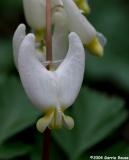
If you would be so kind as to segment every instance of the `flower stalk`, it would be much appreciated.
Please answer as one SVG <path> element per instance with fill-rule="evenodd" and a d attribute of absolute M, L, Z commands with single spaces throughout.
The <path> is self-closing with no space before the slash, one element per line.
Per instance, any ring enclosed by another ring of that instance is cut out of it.
<path fill-rule="evenodd" d="M 47 128 L 44 133 L 43 147 L 42 160 L 49 160 L 50 156 L 51 140 L 51 130 L 48 128 Z"/>
<path fill-rule="evenodd" d="M 46 0 L 46 61 L 49 62 L 47 66 L 45 67 L 49 70 L 50 70 L 52 63 L 52 34 L 51 30 L 52 22 L 52 15 L 51 4 L 51 0 Z M 43 149 L 42 158 L 42 160 L 49 160 L 50 155 L 51 141 L 51 130 L 48 128 L 47 128 L 44 133 Z"/>
<path fill-rule="evenodd" d="M 49 63 L 50 62 L 47 67 L 48 71 L 49 70 L 52 62 L 52 34 L 51 30 L 52 22 L 52 15 L 51 4 L 51 0 L 46 0 L 46 59 Z"/>

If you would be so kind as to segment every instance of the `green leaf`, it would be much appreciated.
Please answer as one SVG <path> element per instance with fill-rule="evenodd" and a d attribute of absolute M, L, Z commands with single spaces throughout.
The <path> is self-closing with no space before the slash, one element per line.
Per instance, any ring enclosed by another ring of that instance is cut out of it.
<path fill-rule="evenodd" d="M 0 1 L 0 5 L 4 5 L 2 6 L 5 7 L 9 5 L 12 6 L 17 6 L 18 7 L 21 3 L 22 5 L 22 1 L 20 0 L 19 1 L 15 0 L 11 1 L 7 0 L 5 1 Z"/>
<path fill-rule="evenodd" d="M 6 83 L 4 83 L 1 87 L 0 85 L 0 144 L 2 143 L 8 138 L 14 135 L 35 123 L 35 122 L 37 118 L 40 114 L 38 110 L 33 107 L 27 98 L 27 97 L 24 92 L 23 88 L 22 88 L 19 80 L 13 77 L 4 82 Z"/>
<path fill-rule="evenodd" d="M 61 129 L 63 130 L 53 132 L 54 137 L 62 148 L 72 160 L 78 158 L 83 152 L 96 144 L 108 136 L 124 122 L 127 116 L 127 113 L 123 106 L 124 106 L 124 102 L 121 99 L 113 97 L 109 97 L 105 95 L 98 92 L 93 91 L 89 89 L 83 88 L 80 93 L 79 97 L 74 105 L 73 105 L 71 113 L 75 120 L 75 128 L 71 131 L 65 130 L 67 129 Z"/>
<path fill-rule="evenodd" d="M 0 146 L 0 159 L 4 160 L 2 159 L 8 159 L 6 160 L 11 159 L 12 159 L 12 158 L 24 155 L 28 153 L 29 153 L 30 149 L 31 151 L 31 146 L 27 144 L 20 142 L 15 142 L 11 143 L 5 143 L 1 145 Z"/>
<path fill-rule="evenodd" d="M 42 156 L 43 148 L 44 147 L 46 146 L 43 146 L 43 140 L 44 136 L 42 134 L 36 133 L 35 136 L 35 142 L 32 149 L 30 153 L 30 159 L 33 160 L 40 160 Z M 64 154 L 63 154 L 58 146 L 53 142 L 52 138 L 51 139 L 50 157 L 50 160 L 57 160 L 61 159 L 62 160 L 66 160 L 64 159 L 63 158 Z"/>
<path fill-rule="evenodd" d="M 105 157 L 116 157 L 117 160 L 118 158 L 118 156 L 123 157 L 129 157 L 129 144 L 127 142 L 120 140 L 122 141 L 117 141 L 116 143 L 109 147 L 105 149 L 101 148 L 101 151 L 100 149 L 94 150 L 91 149 L 91 150 L 83 154 L 78 160 L 84 160 L 88 159 L 86 160 L 90 159 L 89 160 L 91 159 L 90 156 L 102 156 L 104 160 L 105 159 L 107 158 Z"/>
<path fill-rule="evenodd" d="M 4 83 L 7 79 L 8 76 L 5 74 L 0 74 L 0 85 L 4 84 Z"/>
<path fill-rule="evenodd" d="M 129 30 L 128 16 L 129 18 L 128 8 L 129 4 L 125 6 L 125 3 L 120 0 L 116 0 L 112 1 L 112 0 L 105 1 L 101 0 L 100 1 L 92 0 L 94 1 L 90 1 L 92 10 L 90 17 L 91 21 L 95 27 L 107 37 L 108 42 L 105 48 L 105 53 L 103 57 L 104 58 L 97 58 L 93 56 L 89 56 L 87 63 L 86 74 L 88 79 L 95 81 L 97 80 L 102 81 L 107 80 L 111 82 L 118 87 L 120 87 L 128 91 L 129 91 L 129 53 L 128 40 Z"/>
<path fill-rule="evenodd" d="M 21 11 L 22 7 L 22 0 L 16 1 L 18 0 L 9 1 L 11 0 L 8 0 L 4 1 L 0 1 L 1 10 L 0 13 L 1 11 L 4 12 L 4 15 L 8 9 L 9 13 L 11 12 L 9 11 L 12 11 L 11 15 L 12 14 L 16 13 L 16 17 L 17 15 L 18 10 Z M 7 16 L 9 17 L 10 15 L 10 14 Z"/>
<path fill-rule="evenodd" d="M 127 142 L 121 141 L 116 142 L 118 143 L 112 144 L 114 145 L 104 150 L 102 149 L 101 151 L 97 151 L 97 153 L 101 154 L 99 155 L 108 156 L 129 156 L 129 144 Z"/>
<path fill-rule="evenodd" d="M 12 53 L 12 49 L 11 42 L 9 40 L 5 39 L 1 40 L 0 41 L 0 75 L 3 74 L 7 73 L 8 71 L 12 69 L 13 64 Z"/>
<path fill-rule="evenodd" d="M 36 133 L 35 138 L 35 144 L 34 144 L 30 153 L 30 160 L 40 160 L 42 156 L 43 146 L 43 138 L 42 134 L 38 133 Z"/>

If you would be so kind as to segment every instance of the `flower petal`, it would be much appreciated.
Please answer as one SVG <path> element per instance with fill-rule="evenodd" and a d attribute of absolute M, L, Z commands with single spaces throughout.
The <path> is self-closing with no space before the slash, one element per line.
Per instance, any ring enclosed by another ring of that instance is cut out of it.
<path fill-rule="evenodd" d="M 96 31 L 95 29 L 86 18 L 87 17 L 84 17 L 81 13 L 79 9 L 74 2 L 75 1 L 69 0 L 62 0 L 64 5 L 64 9 L 66 10 L 67 15 L 70 29 L 72 32 L 76 32 L 80 38 L 82 40 L 83 44 L 89 43 L 96 35 Z"/>
<path fill-rule="evenodd" d="M 32 28 L 35 30 L 39 30 L 40 31 L 46 27 L 46 0 L 23 0 L 23 4 L 25 15 L 27 22 L 30 26 Z M 56 7 L 57 6 L 62 5 L 62 1 L 60 0 L 52 0 L 52 8 Z"/>
<path fill-rule="evenodd" d="M 61 128 L 62 126 L 62 113 L 61 109 L 57 107 L 54 112 L 54 115 L 51 122 L 49 126 L 49 128 L 53 129 L 56 128 Z"/>
<path fill-rule="evenodd" d="M 18 69 L 18 59 L 19 49 L 22 42 L 25 36 L 25 30 L 26 28 L 24 24 L 20 24 L 16 30 L 13 37 L 13 54 L 15 65 Z"/>
<path fill-rule="evenodd" d="M 18 59 L 18 66 L 21 80 L 24 88 L 28 96 L 32 102 L 42 110 L 44 110 L 56 106 L 58 102 L 57 97 L 57 93 L 56 95 L 57 89 L 57 84 L 55 76 L 56 75 L 52 72 L 47 70 L 41 63 L 38 59 L 36 55 L 35 42 L 35 38 L 33 34 L 28 34 L 23 41 L 20 48 L 20 51 Z"/>
<path fill-rule="evenodd" d="M 75 2 L 78 6 L 83 12 L 85 14 L 89 14 L 90 12 L 90 7 L 87 1 L 88 0 L 74 0 Z"/>
<path fill-rule="evenodd" d="M 74 127 L 74 121 L 72 117 L 68 116 L 63 113 L 62 112 L 62 117 L 63 123 L 66 128 L 71 129 Z"/>
<path fill-rule="evenodd" d="M 48 127 L 51 122 L 52 119 L 54 115 L 53 111 L 52 113 L 47 114 L 43 117 L 39 119 L 36 125 L 37 128 L 39 132 L 43 133 L 47 127 Z"/>
<path fill-rule="evenodd" d="M 66 108 L 73 104 L 80 90 L 82 84 L 84 72 L 85 64 L 85 52 L 82 44 L 78 36 L 74 33 L 70 33 L 69 38 L 69 49 L 66 57 L 65 60 L 64 60 L 56 71 L 56 73 L 58 78 L 58 82 L 59 88 L 58 93 L 60 100 L 61 105 L 62 103 L 62 107 Z"/>
<path fill-rule="evenodd" d="M 23 0 L 23 4 L 25 15 L 27 22 L 33 29 L 40 30 L 44 28 L 45 28 L 46 18 L 46 10 L 45 12 L 46 1 L 44 0 Z"/>
<path fill-rule="evenodd" d="M 18 59 L 18 66 L 21 80 L 23 84 L 25 90 L 28 96 L 33 103 L 37 106 L 44 111 L 49 109 L 62 107 L 64 109 L 70 106 L 75 100 L 79 92 L 82 82 L 84 73 L 85 63 L 85 54 L 83 46 L 79 38 L 75 33 L 71 33 L 69 37 L 69 50 L 65 59 L 61 64 L 56 71 L 48 71 L 40 62 L 36 56 L 35 44 L 35 40 L 33 35 L 31 34 L 27 35 L 23 41 L 20 48 L 20 51 Z"/>
<path fill-rule="evenodd" d="M 54 24 L 54 31 L 52 41 L 53 48 L 52 46 L 53 59 L 54 61 L 63 60 L 65 57 L 68 50 L 68 37 L 69 31 L 67 25 L 68 25 L 67 22 L 67 17 L 65 12 L 63 8 L 60 7 L 54 14 L 53 17 L 55 26 Z"/>

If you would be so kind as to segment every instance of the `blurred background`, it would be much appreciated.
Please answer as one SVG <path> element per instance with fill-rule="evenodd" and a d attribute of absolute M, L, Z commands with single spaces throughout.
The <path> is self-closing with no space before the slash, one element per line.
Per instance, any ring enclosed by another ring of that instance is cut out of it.
<path fill-rule="evenodd" d="M 129 156 L 129 97 L 129 17 L 129 0 L 110 0 L 106 1 L 102 0 L 90 0 L 89 3 L 91 7 L 91 13 L 88 18 L 96 28 L 96 29 L 104 34 L 107 38 L 108 42 L 105 48 L 105 54 L 103 58 L 98 58 L 92 55 L 88 55 L 86 64 L 86 68 L 84 82 L 80 94 L 75 103 L 68 111 L 69 114 L 75 118 L 75 128 L 71 131 L 64 129 L 52 131 L 51 160 L 90 160 L 90 156 Z M 12 39 L 14 31 L 20 23 L 25 23 L 22 5 L 22 0 L 1 0 L 0 3 L 0 160 L 40 160 L 41 156 L 43 137 L 36 129 L 35 125 L 36 121 L 42 114 L 32 106 L 25 94 L 20 82 L 18 73 L 14 65 L 12 54 Z"/>

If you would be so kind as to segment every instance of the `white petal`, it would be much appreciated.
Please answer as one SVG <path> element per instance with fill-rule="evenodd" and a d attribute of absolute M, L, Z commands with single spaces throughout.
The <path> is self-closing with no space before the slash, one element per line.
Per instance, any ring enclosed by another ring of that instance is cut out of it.
<path fill-rule="evenodd" d="M 23 3 L 25 15 L 27 22 L 30 26 L 32 28 L 36 30 L 40 30 L 45 28 L 46 26 L 46 0 L 23 0 Z M 57 6 L 62 5 L 62 1 L 60 0 L 52 0 L 52 8 L 53 8 Z"/>
<path fill-rule="evenodd" d="M 19 49 L 22 42 L 25 36 L 25 30 L 26 28 L 24 24 L 20 24 L 16 30 L 13 37 L 13 54 L 15 65 L 18 69 L 18 59 Z"/>
<path fill-rule="evenodd" d="M 58 79 L 59 82 L 58 83 L 59 86 L 58 95 L 60 98 L 60 102 L 62 105 L 62 106 L 67 108 L 68 107 L 73 104 L 80 90 L 82 83 L 84 74 L 85 62 L 85 52 L 82 44 L 79 38 L 75 33 L 71 33 L 69 36 L 69 50 L 65 59 L 59 67 L 56 72 Z"/>
<path fill-rule="evenodd" d="M 23 0 L 23 3 L 25 15 L 27 22 L 30 26 L 31 27 L 34 29 L 39 30 L 45 28 L 46 18 L 46 10 L 45 12 L 46 1 L 44 0 Z"/>
<path fill-rule="evenodd" d="M 72 117 L 68 116 L 63 113 L 62 112 L 62 117 L 63 123 L 66 128 L 71 129 L 74 127 L 74 121 Z"/>
<path fill-rule="evenodd" d="M 20 48 L 20 51 L 18 59 L 18 66 L 21 80 L 23 84 L 25 90 L 28 96 L 32 102 L 42 110 L 49 109 L 53 107 L 59 108 L 62 107 L 63 109 L 69 107 L 75 100 L 79 92 L 82 82 L 84 73 L 85 63 L 85 54 L 83 46 L 79 38 L 75 33 L 71 33 L 69 37 L 69 50 L 65 59 L 61 64 L 56 71 L 49 71 L 45 68 L 43 64 L 41 64 L 36 55 L 35 44 L 35 40 L 33 35 L 31 34 L 27 35 L 23 41 Z"/>
<path fill-rule="evenodd" d="M 33 35 L 31 34 L 30 34 L 26 36 L 21 45 L 18 60 L 18 66 L 21 80 L 25 90 L 28 96 L 33 103 L 40 108 L 40 109 L 45 110 L 45 108 L 56 106 L 58 102 L 57 100 L 57 96 L 56 92 L 57 84 L 55 76 L 53 72 L 47 70 L 40 62 L 36 56 L 35 43 L 35 39 Z"/>
<path fill-rule="evenodd" d="M 92 39 L 92 38 L 96 36 L 96 31 L 95 29 L 86 18 L 86 17 L 83 16 L 78 8 L 75 3 L 71 0 L 62 0 L 64 5 L 64 9 L 66 10 L 67 16 L 69 23 L 70 30 L 73 32 L 76 32 L 84 44 L 85 44 L 89 43 Z"/>
<path fill-rule="evenodd" d="M 59 8 L 57 12 L 54 13 L 53 17 L 55 26 L 54 27 L 54 31 L 52 41 L 53 60 L 55 61 L 62 60 L 64 59 L 68 50 L 68 35 L 69 33 L 67 25 L 68 25 L 67 22 L 67 17 L 65 12 L 63 8 Z"/>
<path fill-rule="evenodd" d="M 53 111 L 52 113 L 48 114 L 47 114 L 43 117 L 39 119 L 36 125 L 37 128 L 39 132 L 43 133 L 48 126 L 49 128 L 49 124 L 50 124 L 52 119 L 54 115 Z"/>

